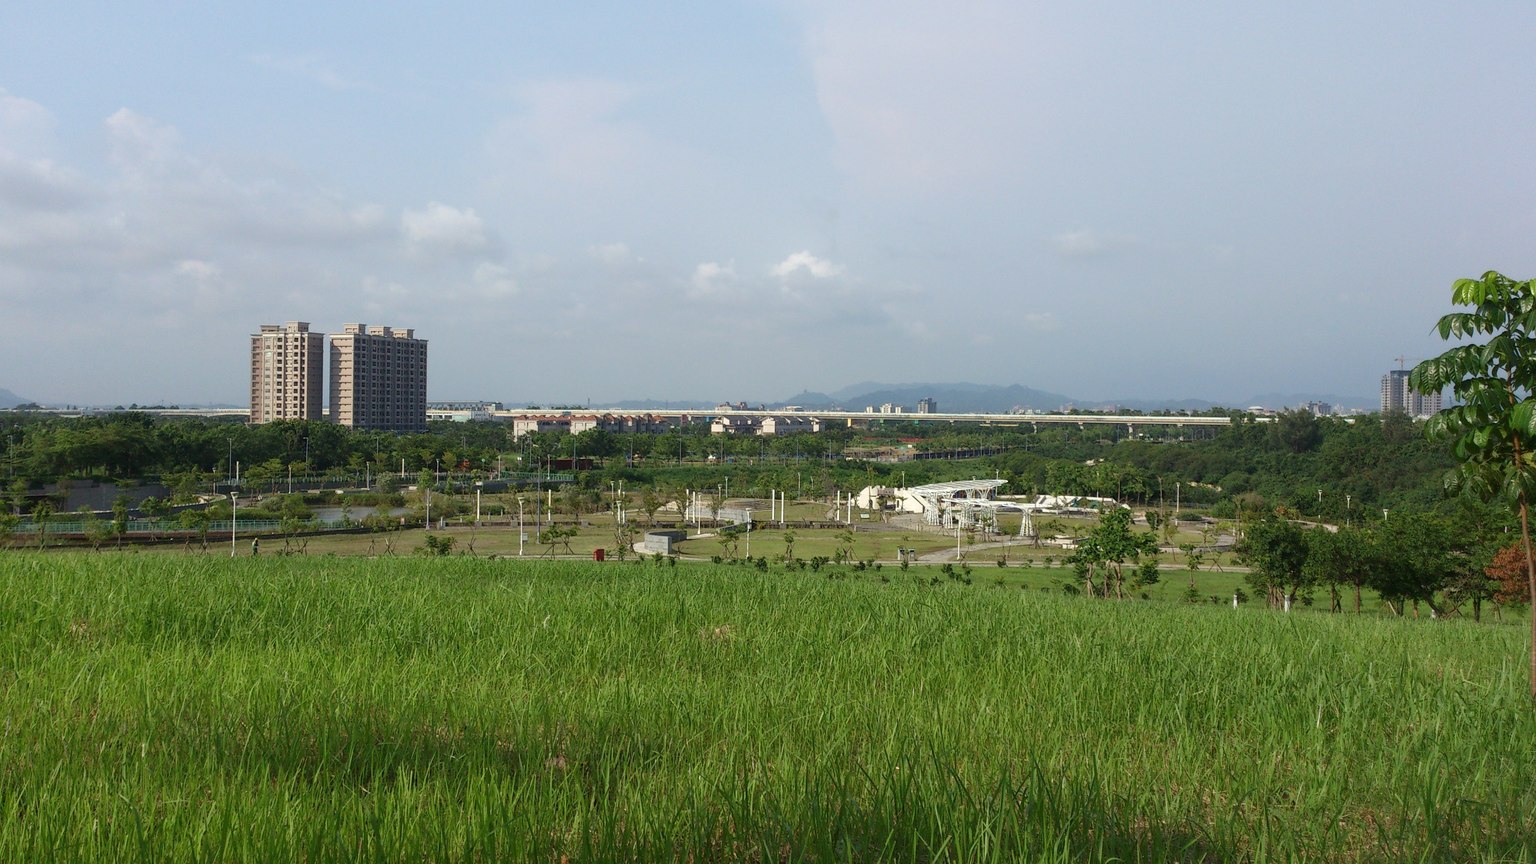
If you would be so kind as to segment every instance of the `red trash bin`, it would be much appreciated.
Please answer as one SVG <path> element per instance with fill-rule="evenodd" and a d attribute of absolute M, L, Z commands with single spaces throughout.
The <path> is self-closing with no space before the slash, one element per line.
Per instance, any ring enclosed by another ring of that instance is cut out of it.
<path fill-rule="evenodd" d="M 605 561 L 605 549 L 601 548 L 598 548 L 593 551 L 593 560 L 598 562 Z"/>

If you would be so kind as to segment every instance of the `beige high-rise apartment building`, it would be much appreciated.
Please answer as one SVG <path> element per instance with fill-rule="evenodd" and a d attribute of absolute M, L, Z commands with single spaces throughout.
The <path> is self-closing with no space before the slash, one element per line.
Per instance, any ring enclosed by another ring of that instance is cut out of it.
<path fill-rule="evenodd" d="M 342 333 L 330 335 L 331 421 L 354 428 L 402 431 L 425 431 L 426 424 L 427 340 L 414 338 L 414 330 L 346 323 Z"/>
<path fill-rule="evenodd" d="M 279 420 L 320 420 L 325 418 L 323 392 L 324 333 L 310 332 L 308 322 L 289 321 L 282 325 L 264 324 L 251 337 L 251 396 L 250 423 L 259 424 Z"/>

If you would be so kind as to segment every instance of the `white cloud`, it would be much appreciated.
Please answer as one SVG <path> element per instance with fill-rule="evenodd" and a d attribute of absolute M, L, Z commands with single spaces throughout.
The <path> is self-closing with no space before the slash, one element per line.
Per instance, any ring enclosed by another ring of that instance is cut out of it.
<path fill-rule="evenodd" d="M 1060 329 L 1060 323 L 1054 314 L 1049 312 L 1041 313 L 1032 312 L 1024 314 L 1019 321 L 1025 328 L 1040 332 L 1048 332 Z"/>
<path fill-rule="evenodd" d="M 785 280 L 801 273 L 816 279 L 828 279 L 842 275 L 845 271 L 844 267 L 827 260 L 819 258 L 808 251 L 800 251 L 792 254 L 771 269 L 771 274 Z"/>
<path fill-rule="evenodd" d="M 780 278 L 790 278 L 797 274 L 805 274 L 812 278 L 830 278 L 843 276 L 843 266 L 805 252 L 796 252 L 773 266 L 773 274 Z"/>
<path fill-rule="evenodd" d="M 93 194 L 85 178 L 74 171 L 59 165 L 47 158 L 28 159 L 0 148 L 0 205 L 9 205 L 25 210 L 55 210 L 72 208 L 86 202 Z"/>
<path fill-rule="evenodd" d="M 690 296 L 701 297 L 715 295 L 737 280 L 734 261 L 722 264 L 711 260 L 697 264 L 690 280 Z"/>
<path fill-rule="evenodd" d="M 136 176 L 161 172 L 179 158 L 180 136 L 174 127 L 159 122 L 126 108 L 121 108 L 105 120 L 112 162 L 125 175 Z"/>
<path fill-rule="evenodd" d="M 177 263 L 174 269 L 176 274 L 198 282 L 207 282 L 219 279 L 222 275 L 222 269 L 215 264 L 205 261 L 193 259 L 186 259 Z"/>
<path fill-rule="evenodd" d="M 481 262 L 475 269 L 472 280 L 478 295 L 484 299 L 504 299 L 518 294 L 518 286 L 508 267 L 490 262 Z"/>
<path fill-rule="evenodd" d="M 491 245 L 487 237 L 484 222 L 473 209 L 459 209 L 433 201 L 424 210 L 405 210 L 401 218 L 401 228 L 408 247 L 415 252 L 455 255 L 482 251 Z"/>
<path fill-rule="evenodd" d="M 595 259 L 609 265 L 617 265 L 628 263 L 633 257 L 632 251 L 626 243 L 619 242 L 604 244 L 595 244 L 588 247 L 588 254 Z"/>
<path fill-rule="evenodd" d="M 10 94 L 6 89 L 0 87 L 0 151 L 8 150 L 17 154 L 34 154 L 44 151 L 51 141 L 54 127 L 54 116 L 41 105 L 31 100 Z"/>

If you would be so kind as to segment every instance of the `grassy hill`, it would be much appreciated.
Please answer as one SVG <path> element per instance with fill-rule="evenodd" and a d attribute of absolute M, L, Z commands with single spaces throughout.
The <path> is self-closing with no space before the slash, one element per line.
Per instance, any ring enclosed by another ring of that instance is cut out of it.
<path fill-rule="evenodd" d="M 1523 694 L 1521 627 L 1065 599 L 1041 592 L 750 572 L 747 568 L 442 559 L 243 558 L 9 553 L 0 556 L 0 716 L 0 860 L 436 860 L 1329 860 L 1532 860 L 1536 855 L 1536 724 Z"/>

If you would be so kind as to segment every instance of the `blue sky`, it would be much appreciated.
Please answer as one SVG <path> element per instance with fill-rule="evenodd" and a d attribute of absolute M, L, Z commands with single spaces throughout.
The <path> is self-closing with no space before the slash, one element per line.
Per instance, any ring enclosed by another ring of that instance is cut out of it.
<path fill-rule="evenodd" d="M 622 398 L 774 399 L 863 380 L 1018 383 L 1084 398 L 1197 397 L 1237 402 L 1264 391 L 1369 394 L 1398 354 L 1417 360 L 1441 350 L 1431 331 L 1455 279 L 1496 268 L 1520 279 L 1536 275 L 1536 66 L 1529 47 L 1536 7 L 1527 3 L 1219 3 L 831 2 L 593 3 L 298 4 L 130 3 L 12 4 L 0 38 L 0 385 L 35 399 L 96 403 L 242 401 L 248 372 L 245 339 L 260 323 L 299 319 L 331 331 L 350 321 L 412 327 L 431 342 L 429 397 L 601 403 Z"/>

